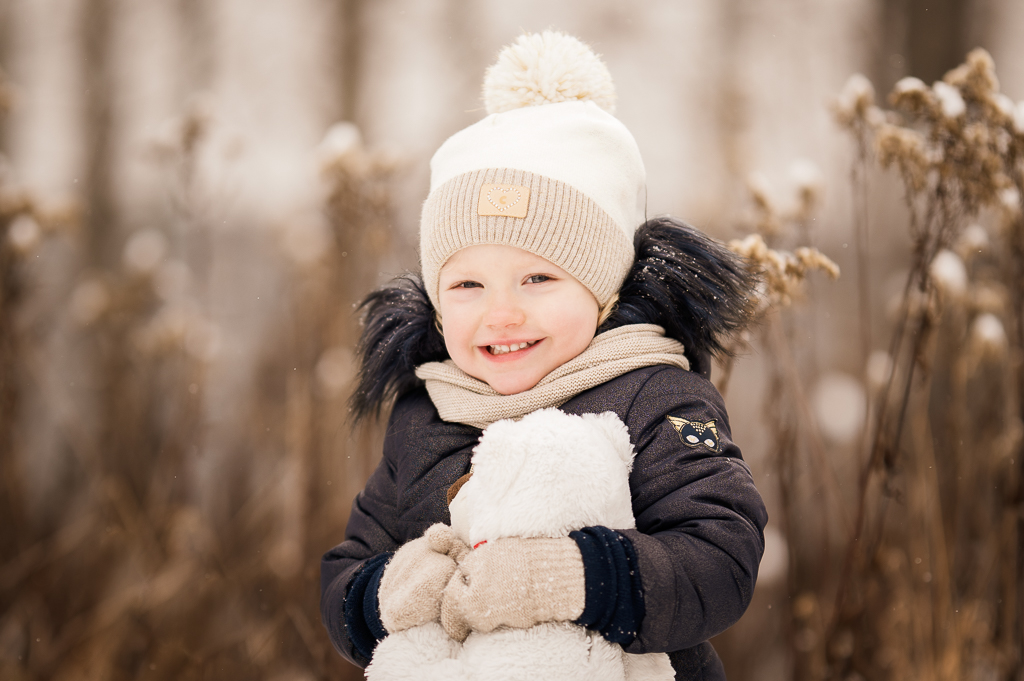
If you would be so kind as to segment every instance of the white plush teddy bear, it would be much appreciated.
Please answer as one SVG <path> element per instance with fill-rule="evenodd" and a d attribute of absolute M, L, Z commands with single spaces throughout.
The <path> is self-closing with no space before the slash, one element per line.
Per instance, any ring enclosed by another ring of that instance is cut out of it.
<path fill-rule="evenodd" d="M 601 525 L 615 529 L 634 529 L 628 478 L 634 454 L 625 425 L 612 413 L 572 416 L 553 408 L 536 411 L 517 421 L 499 421 L 486 428 L 472 457 L 472 473 L 450 504 L 453 531 L 468 545 L 505 537 L 563 537 L 582 527 Z M 534 681 L 547 679 L 563 681 L 668 681 L 675 677 L 666 654 L 632 655 L 581 626 L 565 622 L 540 624 L 528 629 L 501 628 L 489 633 L 472 632 L 462 645 L 449 637 L 439 623 L 435 622 L 390 635 L 378 644 L 365 676 L 371 681 Z"/>

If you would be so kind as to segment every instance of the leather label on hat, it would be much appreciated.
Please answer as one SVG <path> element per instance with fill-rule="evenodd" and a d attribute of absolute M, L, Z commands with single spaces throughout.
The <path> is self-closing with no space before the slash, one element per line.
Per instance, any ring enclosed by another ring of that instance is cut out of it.
<path fill-rule="evenodd" d="M 529 201 L 529 188 L 523 186 L 503 184 L 484 184 L 481 188 L 478 206 L 478 215 L 483 216 L 495 215 L 522 218 L 526 217 Z"/>

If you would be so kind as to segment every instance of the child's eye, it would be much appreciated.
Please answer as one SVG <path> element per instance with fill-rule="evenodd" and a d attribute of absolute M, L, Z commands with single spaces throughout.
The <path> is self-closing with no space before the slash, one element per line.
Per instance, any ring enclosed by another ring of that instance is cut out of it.
<path fill-rule="evenodd" d="M 547 275 L 539 274 L 537 275 L 532 275 L 526 279 L 527 283 L 539 284 L 553 279 Z"/>
<path fill-rule="evenodd" d="M 479 282 L 471 281 L 462 281 L 464 282 L 459 282 L 452 286 L 453 289 L 464 288 L 472 288 L 483 287 Z"/>

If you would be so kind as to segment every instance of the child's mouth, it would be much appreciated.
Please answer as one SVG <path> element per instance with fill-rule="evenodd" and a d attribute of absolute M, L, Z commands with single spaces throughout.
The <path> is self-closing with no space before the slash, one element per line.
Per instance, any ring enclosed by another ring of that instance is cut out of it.
<path fill-rule="evenodd" d="M 491 345 L 487 346 L 488 352 L 493 355 L 503 355 L 517 352 L 532 346 L 540 341 L 530 341 L 505 345 Z"/>

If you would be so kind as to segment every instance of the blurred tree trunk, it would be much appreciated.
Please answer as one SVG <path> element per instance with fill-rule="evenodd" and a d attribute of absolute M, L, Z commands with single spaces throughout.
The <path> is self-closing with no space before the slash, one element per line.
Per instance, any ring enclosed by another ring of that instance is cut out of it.
<path fill-rule="evenodd" d="M 967 51 L 971 48 L 972 24 L 977 18 L 974 11 L 977 0 L 882 0 L 882 10 L 879 15 L 882 23 L 879 32 L 881 47 L 875 67 L 878 72 L 874 80 L 881 85 L 880 91 L 887 92 L 898 79 L 907 76 L 914 76 L 930 84 L 961 63 Z"/>
<path fill-rule="evenodd" d="M 905 39 L 905 53 L 909 72 L 929 83 L 941 78 L 944 73 L 960 64 L 971 45 L 967 45 L 969 11 L 972 0 L 901 0 L 907 4 L 905 9 L 908 29 Z"/>
<path fill-rule="evenodd" d="M 716 38 L 720 46 L 718 59 L 719 77 L 718 99 L 716 105 L 720 122 L 718 132 L 719 143 L 728 173 L 734 177 L 743 177 L 744 165 L 742 158 L 741 135 L 748 122 L 748 105 L 739 82 L 739 41 L 742 40 L 743 20 L 743 0 L 723 0 L 720 4 L 721 29 Z"/>
<path fill-rule="evenodd" d="M 85 95 L 85 173 L 82 190 L 86 206 L 85 220 L 87 256 L 94 266 L 110 265 L 115 260 L 118 231 L 112 168 L 113 118 L 112 40 L 113 36 L 114 0 L 86 0 L 82 14 L 83 64 Z"/>
<path fill-rule="evenodd" d="M 21 296 L 12 251 L 0 242 L 0 525 L 6 528 L 0 537 L 0 563 L 7 564 L 8 560 L 23 548 L 20 534 L 9 530 L 25 522 L 20 491 L 14 483 L 19 474 L 15 453 L 15 433 L 17 420 L 20 415 L 20 393 L 17 372 L 19 347 L 13 312 Z M 7 81 L 4 66 L 9 61 L 10 37 L 10 1 L 0 0 L 0 189 L 5 184 L 4 169 L 7 146 Z M 0 239 L 6 240 L 13 215 L 8 215 L 0 205 Z M 6 609 L 8 602 L 4 598 L 1 609 Z"/>
<path fill-rule="evenodd" d="M 363 0 L 342 0 L 339 15 L 340 23 L 337 31 L 341 41 L 341 47 L 339 57 L 341 61 L 341 84 L 340 88 L 341 100 L 341 120 L 352 122 L 361 128 L 357 108 L 363 47 L 362 42 L 364 4 Z"/>
<path fill-rule="evenodd" d="M 186 95 L 198 90 L 207 90 L 210 86 L 214 68 L 213 44 L 215 39 L 211 3 L 200 0 L 177 0 L 178 14 L 184 43 L 181 48 L 182 66 L 185 75 L 181 80 L 185 86 L 186 92 L 180 93 Z"/>
<path fill-rule="evenodd" d="M 3 85 L 5 67 L 10 61 L 11 4 L 11 0 L 0 0 L 0 89 Z M 8 145 L 7 134 L 7 119 L 4 109 L 4 97 L 0 92 L 0 154 L 7 155 Z"/>

